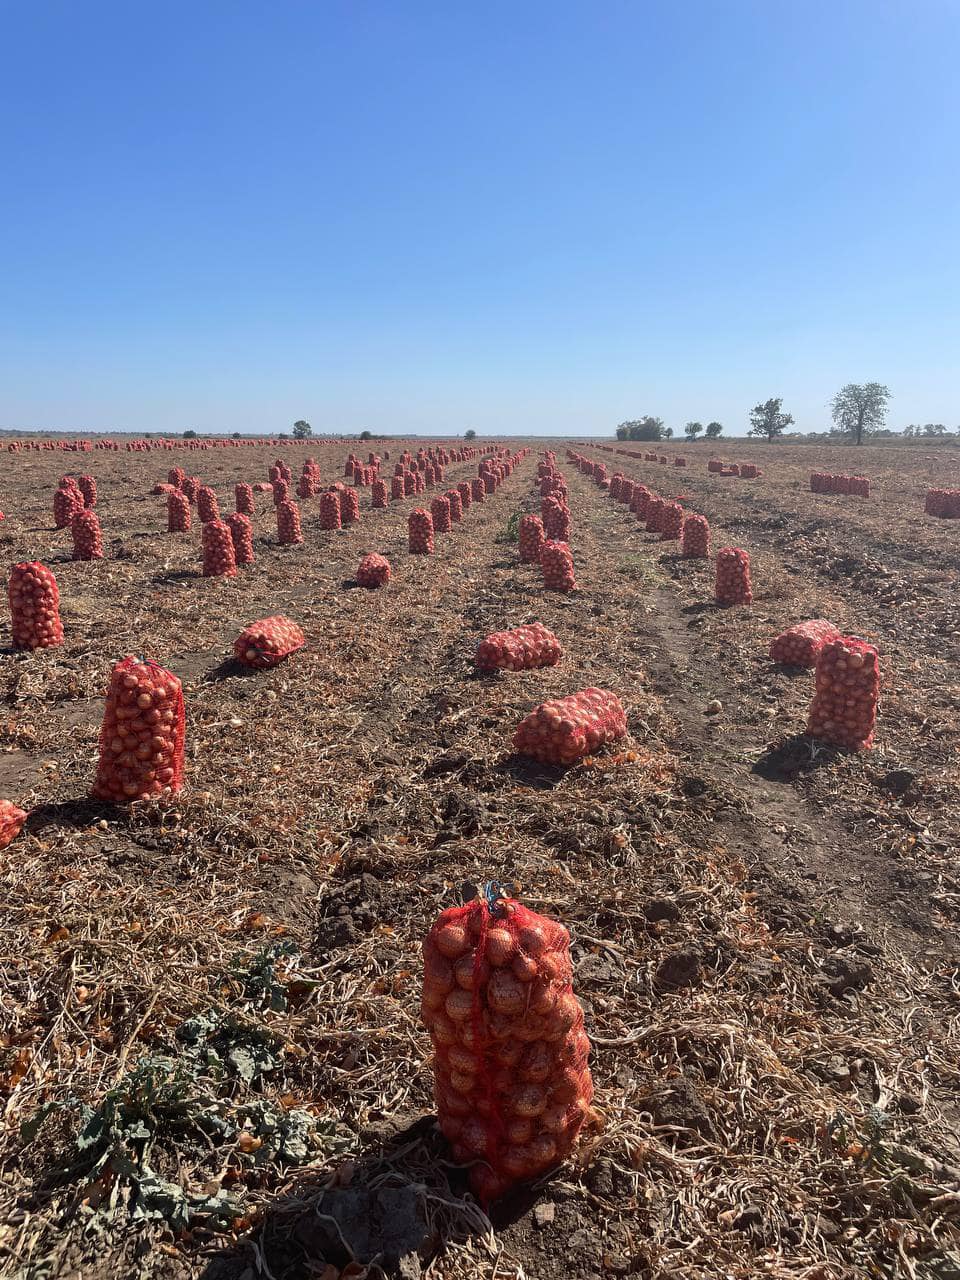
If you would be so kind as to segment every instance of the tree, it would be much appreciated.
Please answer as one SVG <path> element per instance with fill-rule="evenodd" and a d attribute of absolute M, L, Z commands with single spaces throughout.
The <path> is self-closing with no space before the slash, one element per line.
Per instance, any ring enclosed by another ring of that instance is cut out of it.
<path fill-rule="evenodd" d="M 910 424 L 904 428 L 903 433 L 904 438 L 910 439 L 920 434 L 920 429 L 918 425 Z"/>
<path fill-rule="evenodd" d="M 671 439 L 674 433 L 672 428 L 667 427 L 663 429 L 663 437 L 667 439 Z"/>
<path fill-rule="evenodd" d="M 691 441 L 695 441 L 698 435 L 700 435 L 704 430 L 703 424 L 697 421 L 692 421 L 685 424 L 684 431 L 686 435 Z"/>
<path fill-rule="evenodd" d="M 927 437 L 941 437 L 947 435 L 947 428 L 945 424 L 937 423 L 926 423 L 923 428 L 923 434 Z"/>
<path fill-rule="evenodd" d="M 476 431 L 471 428 L 466 431 L 464 436 L 465 440 L 471 441 L 476 438 Z"/>
<path fill-rule="evenodd" d="M 371 431 L 367 430 L 362 430 L 358 438 L 362 441 L 370 441 L 373 437 Z"/>
<path fill-rule="evenodd" d="M 722 424 L 716 421 L 708 423 L 705 430 L 705 436 L 709 439 L 716 439 L 722 434 Z"/>
<path fill-rule="evenodd" d="M 863 384 L 846 384 L 834 397 L 831 407 L 832 415 L 837 431 L 852 437 L 855 444 L 860 445 L 864 436 L 883 426 L 891 393 L 887 387 L 875 382 Z"/>
<path fill-rule="evenodd" d="M 763 437 L 769 442 L 781 435 L 786 427 L 794 422 L 792 415 L 781 412 L 782 398 L 772 398 L 755 406 L 750 415 L 751 427 L 747 435 Z"/>
<path fill-rule="evenodd" d="M 293 437 L 296 439 L 304 439 L 312 435 L 312 427 L 306 420 L 298 420 L 293 425 Z"/>
<path fill-rule="evenodd" d="M 184 439 L 197 439 L 197 433 L 194 429 L 191 429 L 184 431 L 183 436 Z"/>
<path fill-rule="evenodd" d="M 241 433 L 237 431 L 232 434 L 232 438 L 235 439 L 240 439 L 241 437 Z"/>
<path fill-rule="evenodd" d="M 662 419 L 645 414 L 641 419 L 624 422 L 618 426 L 616 434 L 618 439 L 626 439 L 632 441 L 656 441 L 660 439 L 663 432 L 663 423 Z M 621 431 L 626 433 L 621 435 Z"/>

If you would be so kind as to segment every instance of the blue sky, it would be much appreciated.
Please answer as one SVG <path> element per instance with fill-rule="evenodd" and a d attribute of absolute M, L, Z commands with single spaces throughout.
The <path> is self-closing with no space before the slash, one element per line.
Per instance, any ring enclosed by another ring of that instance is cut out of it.
<path fill-rule="evenodd" d="M 804 429 L 824 428 L 832 393 L 845 381 L 886 381 L 894 392 L 890 422 L 960 421 L 960 93 L 960 4 L 846 0 L 732 0 L 728 3 L 319 3 L 315 0 L 166 0 L 160 4 L 0 0 L 0 426 L 20 428 L 277 431 L 306 416 L 318 430 L 610 433 L 618 421 L 653 412 L 674 426 L 716 418 L 741 433 L 754 402 L 778 394 Z"/>

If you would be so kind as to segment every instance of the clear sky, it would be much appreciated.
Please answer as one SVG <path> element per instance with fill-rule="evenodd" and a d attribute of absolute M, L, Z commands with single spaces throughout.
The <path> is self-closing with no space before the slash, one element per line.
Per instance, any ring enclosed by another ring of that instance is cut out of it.
<path fill-rule="evenodd" d="M 894 392 L 890 422 L 960 421 L 960 7 L 956 0 L 654 0 L 586 0 L 380 1 L 248 0 L 0 0 L 0 426 L 17 428 L 280 431 L 304 416 L 319 430 L 611 433 L 617 422 L 652 412 L 677 429 L 694 417 L 742 433 L 754 403 L 778 394 L 804 430 L 827 426 L 829 398 L 844 381 L 886 381 Z"/>

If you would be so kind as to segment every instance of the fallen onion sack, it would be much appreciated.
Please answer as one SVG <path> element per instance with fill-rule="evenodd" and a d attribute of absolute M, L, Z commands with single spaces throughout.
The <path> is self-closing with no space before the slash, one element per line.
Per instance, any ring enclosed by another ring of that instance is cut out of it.
<path fill-rule="evenodd" d="M 488 671 L 499 669 L 516 670 L 527 670 L 556 665 L 562 655 L 562 649 L 556 635 L 542 624 L 537 623 L 490 634 L 478 645 L 475 657 L 475 664 L 478 669 Z"/>
<path fill-rule="evenodd" d="M 379 553 L 369 553 L 361 559 L 356 574 L 356 581 L 359 585 L 368 589 L 376 589 L 389 583 L 391 575 L 391 568 L 387 559 Z"/>
<path fill-rule="evenodd" d="M 458 1162 L 471 1165 L 470 1183 L 483 1204 L 498 1200 L 511 1186 L 537 1177 L 559 1164 L 570 1152 L 589 1112 L 594 1091 L 588 1065 L 590 1049 L 580 1004 L 573 992 L 568 930 L 512 900 L 489 893 L 486 898 L 442 912 L 424 942 L 424 974 L 421 1012 L 434 1046 L 434 1092 L 440 1126 Z"/>
<path fill-rule="evenodd" d="M 786 665 L 809 668 L 815 667 L 823 644 L 840 636 L 839 630 L 829 621 L 822 619 L 814 619 L 797 624 L 785 630 L 771 642 L 769 654 L 773 661 Z"/>
<path fill-rule="evenodd" d="M 254 621 L 241 632 L 234 643 L 234 657 L 239 664 L 253 669 L 264 670 L 275 666 L 305 645 L 305 636 L 299 625 L 283 615 L 276 615 Z"/>
<path fill-rule="evenodd" d="M 0 798 L 0 849 L 7 847 L 19 833 L 28 816 L 26 812 L 19 808 L 9 801 Z"/>
<path fill-rule="evenodd" d="M 625 710 L 618 696 L 609 691 L 592 687 L 577 693 L 543 703 L 527 715 L 515 731 L 513 742 L 514 749 L 541 762 L 556 765 L 570 765 L 608 743 L 623 737 L 627 730 Z"/>

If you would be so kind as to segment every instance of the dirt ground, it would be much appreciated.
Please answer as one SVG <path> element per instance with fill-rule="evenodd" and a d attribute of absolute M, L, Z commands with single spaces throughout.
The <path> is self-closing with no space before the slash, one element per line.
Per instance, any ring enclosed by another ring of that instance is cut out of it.
<path fill-rule="evenodd" d="M 148 493 L 176 462 L 213 484 L 228 511 L 235 480 L 262 480 L 277 451 L 1 456 L 0 536 L 7 562 L 41 558 L 59 579 L 66 644 L 41 654 L 0 653 L 0 794 L 33 811 L 25 832 L 2 853 L 0 1093 L 4 1103 L 0 1275 L 34 1280 L 140 1276 L 229 1280 L 377 1277 L 791 1277 L 960 1276 L 960 1147 L 956 1135 L 960 785 L 956 748 L 960 698 L 960 523 L 923 516 L 926 487 L 960 485 L 954 450 L 696 444 L 665 451 L 689 456 L 683 472 L 586 443 L 574 446 L 709 517 L 714 546 L 743 545 L 753 558 L 754 607 L 721 611 L 712 604 L 712 562 L 683 561 L 554 449 L 569 486 L 577 592 L 545 593 L 538 569 L 519 563 L 510 517 L 540 508 L 534 482 L 540 441 L 495 497 L 472 509 L 430 558 L 407 554 L 406 519 L 417 499 L 394 503 L 339 534 L 318 530 L 316 499 L 303 503 L 304 547 L 277 547 L 270 495 L 257 495 L 256 565 L 228 582 L 199 577 L 199 533 L 165 534 L 165 501 Z M 420 941 L 435 914 L 492 877 L 519 883 L 522 901 L 567 923 L 590 1037 L 598 1116 L 571 1163 L 487 1216 L 473 1201 L 432 1120 L 429 1041 L 418 1019 Z M 187 785 L 175 805 L 109 810 L 88 800 L 109 666 L 128 652 L 155 658 L 183 678 L 187 700 Z M 813 677 L 771 664 L 768 641 L 787 624 L 819 615 L 879 645 L 884 687 L 875 750 L 846 756 L 802 736 Z M 563 773 L 511 757 L 513 727 L 537 702 L 593 684 L 614 689 L 628 708 L 629 742 Z M 566 655 L 555 669 L 478 677 L 472 651 L 486 632 L 538 619 L 557 632 Z M 52 490 L 65 470 L 95 474 L 107 555 L 101 563 L 72 563 L 69 533 L 52 529 Z M 275 671 L 241 676 L 225 661 L 244 623 L 280 611 L 303 624 L 308 647 Z M 862 472 L 874 483 L 871 499 L 809 494 L 810 470 Z M 352 586 L 357 560 L 369 549 L 389 556 L 395 578 L 377 593 Z M 286 446 L 293 473 L 312 454 L 328 482 L 341 475 L 345 445 Z M 710 455 L 758 461 L 766 474 L 752 481 L 706 474 Z M 475 461 L 448 469 L 452 481 L 475 475 Z"/>

